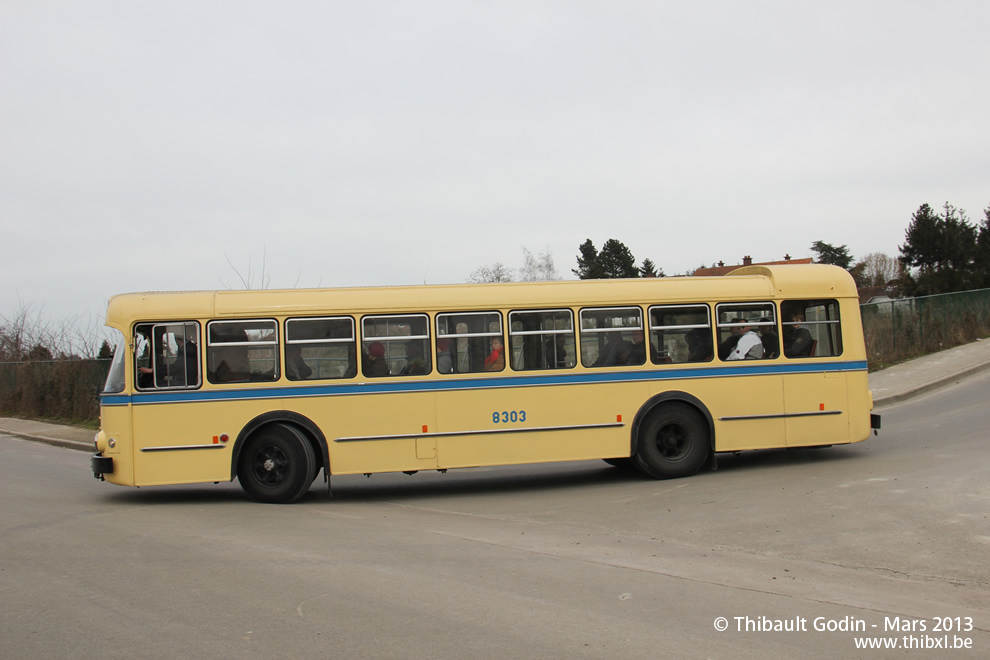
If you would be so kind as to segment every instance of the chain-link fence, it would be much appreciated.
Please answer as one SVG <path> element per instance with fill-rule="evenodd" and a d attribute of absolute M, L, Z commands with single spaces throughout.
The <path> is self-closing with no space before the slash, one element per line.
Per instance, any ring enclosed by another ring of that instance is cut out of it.
<path fill-rule="evenodd" d="M 43 418 L 90 425 L 95 424 L 99 416 L 99 404 L 97 396 L 105 381 L 111 360 L 81 360 L 37 361 L 13 363 L 0 363 L 0 415 L 25 418 Z"/>
<path fill-rule="evenodd" d="M 861 308 L 869 366 L 873 370 L 917 356 L 935 352 L 990 335 L 990 289 L 977 290 L 864 304 Z"/>

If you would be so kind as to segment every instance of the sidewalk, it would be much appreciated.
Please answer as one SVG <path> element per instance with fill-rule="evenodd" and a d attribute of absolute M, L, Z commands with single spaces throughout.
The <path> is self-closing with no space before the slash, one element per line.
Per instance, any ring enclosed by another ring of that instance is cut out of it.
<path fill-rule="evenodd" d="M 876 409 L 887 406 L 952 383 L 974 373 L 990 368 L 990 340 L 982 340 L 926 356 L 870 374 L 869 381 Z M 94 441 L 95 431 L 76 427 L 58 425 L 39 421 L 0 417 L 0 433 L 67 448 L 90 452 L 95 452 Z"/>
<path fill-rule="evenodd" d="M 931 354 L 872 373 L 869 377 L 870 388 L 873 394 L 875 408 L 887 406 L 953 383 L 961 379 L 990 367 L 990 339 L 985 339 Z"/>
<path fill-rule="evenodd" d="M 6 434 L 48 444 L 92 453 L 96 451 L 94 439 L 96 434 L 95 430 L 55 424 L 39 421 L 0 417 L 0 434 Z"/>

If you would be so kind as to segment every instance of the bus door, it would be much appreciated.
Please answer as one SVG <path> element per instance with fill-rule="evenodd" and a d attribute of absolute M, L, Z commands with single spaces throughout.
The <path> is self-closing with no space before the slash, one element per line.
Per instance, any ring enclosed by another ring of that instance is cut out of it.
<path fill-rule="evenodd" d="M 132 430 L 134 458 L 134 476 L 136 485 L 216 480 L 215 466 L 206 465 L 183 447 L 207 443 L 198 434 L 193 416 L 189 414 L 190 403 L 181 403 L 176 399 L 201 387 L 202 380 L 200 356 L 201 340 L 198 323 L 190 322 L 150 322 L 136 325 L 134 330 L 135 392 L 132 398 Z M 229 460 L 226 464 L 229 474 Z"/>
<path fill-rule="evenodd" d="M 716 306 L 716 354 L 723 365 L 719 377 L 704 380 L 697 387 L 703 401 L 717 401 L 716 434 L 716 451 L 730 451 L 777 447 L 784 431 L 784 410 L 783 387 L 775 356 L 764 336 L 773 334 L 776 327 L 776 315 L 773 301 L 741 303 L 721 303 Z"/>
<path fill-rule="evenodd" d="M 816 301 L 787 301 L 782 304 L 783 350 L 785 357 L 794 364 L 809 367 L 784 375 L 784 395 L 786 419 L 786 442 L 788 446 L 812 446 L 849 442 L 848 388 L 847 373 L 837 370 L 830 370 L 827 362 L 814 363 L 817 359 L 839 356 L 842 352 L 838 302 L 832 300 Z"/>

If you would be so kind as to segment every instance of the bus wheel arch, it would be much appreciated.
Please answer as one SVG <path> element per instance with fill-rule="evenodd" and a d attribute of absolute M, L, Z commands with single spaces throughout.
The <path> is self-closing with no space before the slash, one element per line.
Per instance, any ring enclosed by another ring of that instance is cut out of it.
<path fill-rule="evenodd" d="M 631 432 L 631 460 L 641 472 L 654 478 L 677 478 L 689 476 L 697 472 L 714 453 L 715 445 L 714 421 L 706 406 L 694 396 L 683 392 L 672 391 L 663 393 L 652 398 L 641 407 L 634 420 Z"/>
<path fill-rule="evenodd" d="M 328 445 L 325 436 L 317 425 L 308 418 L 298 413 L 290 411 L 272 411 L 261 415 L 248 422 L 240 431 L 234 444 L 231 460 L 231 482 L 238 476 L 238 471 L 241 460 L 241 454 L 249 439 L 255 434 L 262 431 L 267 426 L 274 424 L 280 424 L 292 427 L 298 433 L 310 444 L 315 455 L 315 463 L 313 474 L 313 479 L 317 476 L 320 468 L 324 469 L 327 479 L 331 473 L 330 469 Z"/>

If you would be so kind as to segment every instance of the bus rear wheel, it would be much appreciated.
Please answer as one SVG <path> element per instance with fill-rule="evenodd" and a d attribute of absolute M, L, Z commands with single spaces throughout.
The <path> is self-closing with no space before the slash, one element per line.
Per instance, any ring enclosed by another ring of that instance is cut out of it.
<path fill-rule="evenodd" d="M 238 469 L 238 479 L 244 491 L 257 502 L 287 504 L 300 499 L 308 490 L 314 478 L 316 467 L 315 453 L 312 446 L 304 435 L 292 426 L 284 424 L 272 424 L 259 430 L 248 438 L 239 458 Z"/>
<path fill-rule="evenodd" d="M 669 403 L 650 413 L 642 425 L 633 461 L 638 469 L 650 477 L 661 479 L 679 478 L 692 475 L 701 468 L 709 454 L 710 442 L 708 427 L 701 415 L 685 404 Z"/>

